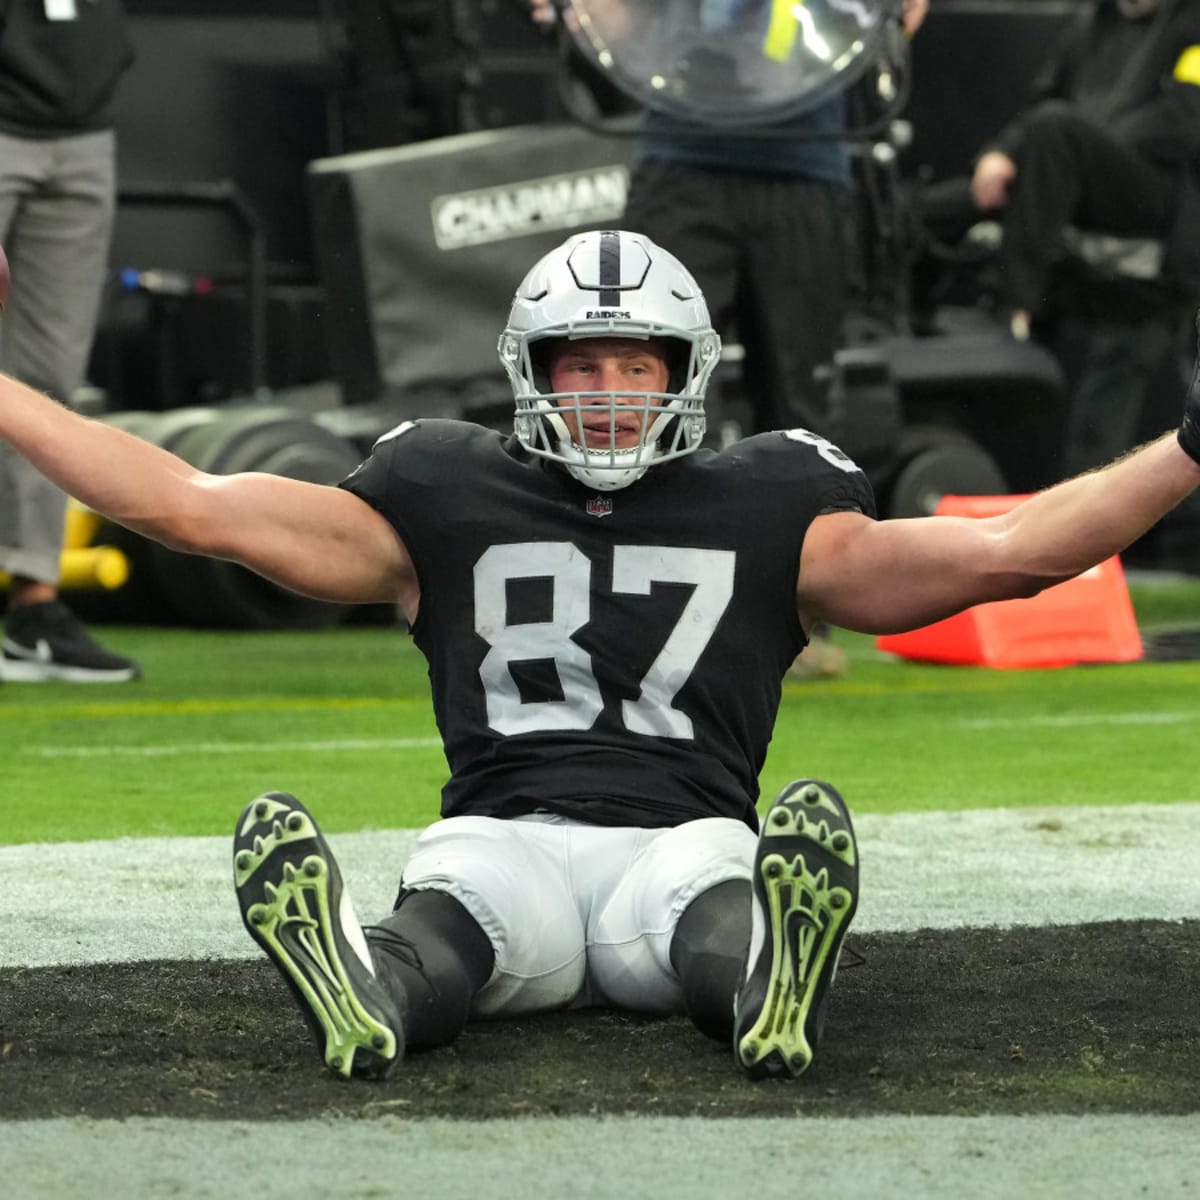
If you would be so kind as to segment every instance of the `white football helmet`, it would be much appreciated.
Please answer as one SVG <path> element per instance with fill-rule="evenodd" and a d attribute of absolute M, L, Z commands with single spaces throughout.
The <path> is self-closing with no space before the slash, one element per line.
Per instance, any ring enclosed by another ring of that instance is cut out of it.
<path fill-rule="evenodd" d="M 721 341 L 711 324 L 705 300 L 694 278 L 676 258 L 642 235 L 621 231 L 595 231 L 577 234 L 542 258 L 519 284 L 507 325 L 498 342 L 498 353 L 515 394 L 515 434 L 531 453 L 562 464 L 576 479 L 597 490 L 616 490 L 635 482 L 650 466 L 689 454 L 700 446 L 705 430 L 704 392 L 720 356 Z M 537 344 L 552 339 L 584 339 L 596 337 L 658 339 L 679 347 L 678 363 L 672 363 L 669 392 L 647 392 L 634 398 L 609 392 L 554 393 L 550 389 Z M 561 413 L 574 409 L 579 429 L 584 408 L 591 414 L 606 406 L 615 439 L 618 412 L 636 412 L 642 416 L 639 445 L 623 449 L 586 447 L 573 440 Z"/>

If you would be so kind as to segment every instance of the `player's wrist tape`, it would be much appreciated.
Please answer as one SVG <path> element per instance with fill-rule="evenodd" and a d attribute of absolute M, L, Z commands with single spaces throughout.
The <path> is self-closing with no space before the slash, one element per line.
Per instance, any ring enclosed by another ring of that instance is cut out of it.
<path fill-rule="evenodd" d="M 1200 464 L 1200 360 L 1198 358 L 1185 401 L 1185 412 L 1177 437 L 1181 447 L 1193 460 Z M 1200 311 L 1196 319 L 1198 339 L 1200 337 Z"/>
<path fill-rule="evenodd" d="M 1184 451 L 1195 461 L 1200 465 L 1200 414 L 1194 414 L 1189 411 L 1185 416 L 1177 435 L 1178 442 Z"/>
<path fill-rule="evenodd" d="M 1198 361 L 1185 400 L 1183 419 L 1177 436 L 1180 445 L 1193 460 L 1200 464 L 1200 363 Z"/>

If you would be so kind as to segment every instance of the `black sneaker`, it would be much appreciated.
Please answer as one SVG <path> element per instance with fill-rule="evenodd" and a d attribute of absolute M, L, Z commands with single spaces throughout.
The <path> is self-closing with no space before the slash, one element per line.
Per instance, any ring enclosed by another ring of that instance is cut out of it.
<path fill-rule="evenodd" d="M 106 651 L 93 640 L 77 617 L 59 600 L 9 608 L 5 621 L 5 635 L 0 646 L 0 677 L 13 682 L 122 682 L 138 678 L 142 671 L 133 660 Z"/>
<path fill-rule="evenodd" d="M 735 1001 L 734 1046 L 736 1059 L 753 1078 L 801 1074 L 811 1063 L 821 1037 L 829 988 L 834 978 L 841 946 L 857 906 L 859 866 L 857 846 L 847 807 L 838 792 L 827 783 L 803 779 L 789 785 L 775 800 L 765 816 L 757 849 L 753 880 L 754 907 L 751 940 L 744 981 Z"/>
<path fill-rule="evenodd" d="M 281 972 L 301 1006 L 330 1072 L 347 1078 L 353 1073 L 384 1077 L 404 1053 L 403 1015 L 377 979 L 365 937 L 354 913 L 331 850 L 305 806 L 288 794 L 272 792 L 255 799 L 243 812 L 234 839 L 234 877 L 244 925 Z"/>

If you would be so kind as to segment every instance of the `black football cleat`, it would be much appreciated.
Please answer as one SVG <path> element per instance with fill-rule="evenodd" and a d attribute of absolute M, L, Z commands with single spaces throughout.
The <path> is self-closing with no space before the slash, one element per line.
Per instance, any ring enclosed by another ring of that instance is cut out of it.
<path fill-rule="evenodd" d="M 821 1038 L 829 989 L 835 975 L 839 953 L 857 906 L 859 870 L 858 850 L 847 806 L 838 792 L 827 783 L 805 779 L 791 784 L 774 800 L 763 822 L 754 865 L 752 934 L 744 979 L 734 1005 L 734 1048 L 737 1061 L 753 1078 L 800 1075 L 810 1066 Z"/>
<path fill-rule="evenodd" d="M 54 600 L 10 608 L 5 619 L 4 635 L 0 645 L 0 678 L 15 682 L 113 683 L 134 680 L 140 677 L 142 668 L 133 660 L 110 652 L 94 640 L 74 613 L 60 601 Z"/>
<path fill-rule="evenodd" d="M 344 887 L 334 855 L 307 809 L 289 794 L 273 792 L 258 797 L 243 811 L 234 839 L 234 876 L 239 906 L 247 930 L 279 969 L 302 1008 L 329 1070 L 344 1079 L 353 1074 L 385 1077 L 404 1053 L 403 1013 L 377 979 L 367 943 Z"/>

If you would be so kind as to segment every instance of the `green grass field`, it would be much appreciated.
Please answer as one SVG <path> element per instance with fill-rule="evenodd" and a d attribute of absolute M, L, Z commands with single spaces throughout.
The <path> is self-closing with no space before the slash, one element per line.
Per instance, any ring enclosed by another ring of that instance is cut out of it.
<path fill-rule="evenodd" d="M 226 834 L 244 802 L 271 787 L 293 791 L 315 805 L 329 831 L 422 826 L 434 818 L 446 770 L 431 712 L 424 663 L 409 639 L 393 628 L 353 626 L 319 633 L 234 633 L 113 627 L 103 634 L 112 647 L 140 658 L 147 676 L 137 684 L 117 686 L 11 685 L 0 686 L 0 742 L 5 748 L 4 842 L 73 841 L 131 836 Z M 1194 726 L 1200 718 L 1200 662 L 1146 663 L 1018 672 L 918 665 L 877 654 L 872 639 L 840 634 L 853 666 L 842 680 L 787 683 L 776 735 L 762 778 L 764 797 L 799 775 L 835 780 L 858 812 L 1196 800 L 1200 795 L 1194 760 Z M 1200 580 L 1136 585 L 1131 590 L 1142 630 L 1200 622 Z"/>
<path fill-rule="evenodd" d="M 583 1200 L 717 1200 L 753 1182 L 761 1196 L 791 1195 L 799 1181 L 858 1200 L 1019 1196 L 1048 1200 L 1097 1192 L 1192 1197 L 1199 1169 L 1194 998 L 1197 923 L 1191 852 L 1194 807 L 1130 809 L 1111 826 L 1073 804 L 1197 801 L 1193 752 L 1200 662 L 1153 663 L 1015 672 L 921 666 L 880 656 L 869 638 L 838 635 L 852 662 L 844 679 L 789 684 L 762 785 L 765 796 L 799 774 L 834 778 L 861 816 L 860 831 L 872 853 L 871 895 L 854 936 L 859 964 L 839 977 L 826 1049 L 802 1082 L 754 1084 L 731 1068 L 728 1048 L 702 1039 L 685 1019 L 592 1010 L 472 1024 L 456 1045 L 410 1057 L 386 1083 L 339 1085 L 319 1070 L 299 1014 L 268 961 L 249 952 L 228 887 L 228 837 L 244 801 L 265 788 L 286 787 L 312 802 L 326 831 L 347 835 L 354 880 L 390 903 L 403 833 L 355 839 L 354 831 L 429 824 L 444 774 L 421 656 L 397 630 L 358 626 L 314 634 L 234 634 L 110 627 L 104 640 L 141 658 L 147 678 L 115 687 L 0 685 L 0 741 L 5 769 L 2 843 L 200 834 L 196 840 L 1 848 L 12 911 L 0 984 L 0 1172 L 13 1195 L 75 1200 L 104 1189 L 123 1196 L 294 1196 L 298 1162 L 309 1185 L 346 1198 L 415 1193 L 452 1198 L 568 1193 Z M 1200 581 L 1132 589 L 1142 629 L 1200 625 Z M 929 820 L 911 811 L 1062 805 L 1062 820 L 1022 810 Z"/>

